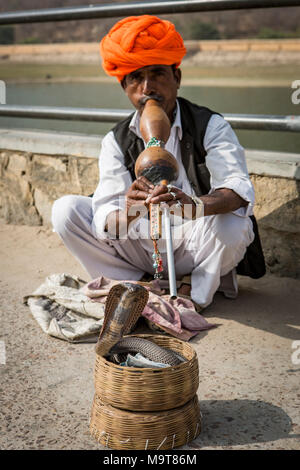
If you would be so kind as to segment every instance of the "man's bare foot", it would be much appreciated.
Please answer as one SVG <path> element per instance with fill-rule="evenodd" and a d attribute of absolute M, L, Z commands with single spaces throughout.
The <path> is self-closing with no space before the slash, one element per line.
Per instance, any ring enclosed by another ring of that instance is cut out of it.
<path fill-rule="evenodd" d="M 182 284 L 178 290 L 178 294 L 187 295 L 185 296 L 190 296 L 191 290 L 191 286 L 188 284 Z"/>

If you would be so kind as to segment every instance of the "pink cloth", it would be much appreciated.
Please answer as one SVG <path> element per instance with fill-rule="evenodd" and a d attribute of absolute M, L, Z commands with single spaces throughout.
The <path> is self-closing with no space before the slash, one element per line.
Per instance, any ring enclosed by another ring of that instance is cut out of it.
<path fill-rule="evenodd" d="M 181 297 L 172 300 L 169 295 L 165 295 L 163 287 L 168 287 L 168 281 L 154 280 L 150 282 L 130 281 L 123 281 L 136 283 L 144 286 L 149 292 L 149 299 L 142 315 L 143 316 L 170 334 L 183 340 L 187 341 L 201 331 L 209 329 L 218 326 L 209 323 L 201 314 L 197 313 L 194 304 L 191 300 Z M 115 285 L 122 281 L 112 280 L 102 276 L 91 281 L 81 289 L 83 293 L 94 301 L 98 302 L 105 303 L 109 290 Z"/>

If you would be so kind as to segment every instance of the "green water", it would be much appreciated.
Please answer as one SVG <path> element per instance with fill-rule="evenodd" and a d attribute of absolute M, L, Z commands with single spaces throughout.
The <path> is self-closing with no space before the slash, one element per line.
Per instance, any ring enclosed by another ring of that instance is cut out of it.
<path fill-rule="evenodd" d="M 7 104 L 88 107 L 130 109 L 131 106 L 126 96 L 118 84 L 102 83 L 37 83 L 33 84 L 7 84 Z M 231 87 L 181 86 L 180 95 L 198 104 L 206 106 L 221 113 L 300 115 L 300 105 L 294 105 L 291 101 L 291 87 L 263 87 L 259 88 Z M 0 120 L 0 127 L 41 129 L 76 132 L 99 135 L 104 134 L 112 127 L 114 123 L 92 123 L 38 119 L 14 118 L 2 118 Z M 236 131 L 242 145 L 247 148 L 283 151 L 300 153 L 300 133 L 260 131 Z"/>

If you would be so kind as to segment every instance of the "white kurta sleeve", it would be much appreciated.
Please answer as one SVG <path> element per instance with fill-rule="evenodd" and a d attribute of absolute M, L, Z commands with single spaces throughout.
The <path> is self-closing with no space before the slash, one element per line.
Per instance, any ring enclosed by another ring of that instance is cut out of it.
<path fill-rule="evenodd" d="M 218 115 L 213 115 L 209 121 L 203 143 L 207 153 L 206 160 L 206 164 L 211 176 L 211 191 L 222 188 L 232 189 L 242 198 L 248 202 L 248 206 L 237 209 L 234 213 L 244 217 L 252 214 L 255 199 L 253 186 L 250 180 L 246 164 L 245 153 L 230 125 L 224 118 Z"/>
<path fill-rule="evenodd" d="M 124 209 L 125 205 L 125 194 L 132 183 L 132 179 L 130 173 L 124 164 L 124 157 L 122 152 L 114 137 L 113 131 L 110 131 L 104 138 L 102 142 L 101 151 L 99 157 L 99 182 L 92 199 L 93 218 L 92 225 L 93 236 L 98 239 L 108 238 L 108 233 L 104 231 L 108 214 L 119 209 Z"/>

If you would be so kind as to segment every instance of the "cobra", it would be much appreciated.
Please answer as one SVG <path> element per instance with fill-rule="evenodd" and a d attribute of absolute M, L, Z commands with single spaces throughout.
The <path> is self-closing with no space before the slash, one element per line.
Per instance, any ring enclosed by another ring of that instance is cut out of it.
<path fill-rule="evenodd" d="M 120 355 L 128 352 L 140 353 L 149 359 L 153 361 L 176 366 L 186 360 L 184 357 L 168 349 L 162 347 L 146 339 L 132 336 L 121 338 L 126 334 L 132 331 L 138 319 L 142 313 L 147 303 L 149 296 L 147 289 L 141 284 L 126 282 L 114 285 L 110 290 L 106 301 L 104 321 L 96 347 L 97 354 L 108 358 L 116 362 L 120 362 Z"/>

